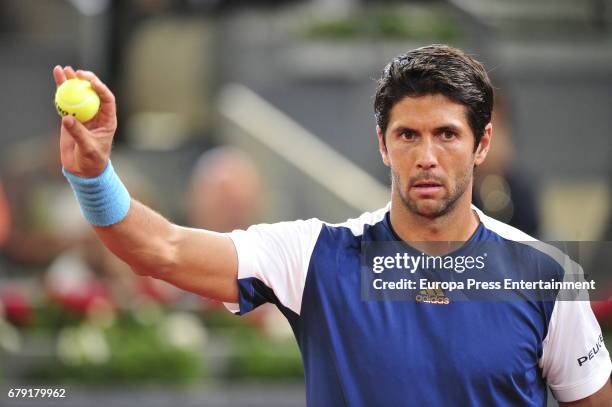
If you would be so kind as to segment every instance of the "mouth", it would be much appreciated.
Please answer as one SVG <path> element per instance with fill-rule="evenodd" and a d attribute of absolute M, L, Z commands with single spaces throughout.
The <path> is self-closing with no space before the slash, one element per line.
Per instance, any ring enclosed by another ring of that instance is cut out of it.
<path fill-rule="evenodd" d="M 413 187 L 423 188 L 434 187 L 440 187 L 442 186 L 439 182 L 426 180 L 420 180 L 422 181 L 418 181 L 413 184 Z"/>
<path fill-rule="evenodd" d="M 412 186 L 412 190 L 413 189 L 420 195 L 432 195 L 442 190 L 443 186 L 442 184 L 436 181 L 424 180 L 415 182 Z"/>

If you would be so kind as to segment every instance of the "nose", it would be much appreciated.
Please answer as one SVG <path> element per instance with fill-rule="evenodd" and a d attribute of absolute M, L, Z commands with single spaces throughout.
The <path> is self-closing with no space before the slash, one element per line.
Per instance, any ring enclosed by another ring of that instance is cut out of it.
<path fill-rule="evenodd" d="M 430 138 L 425 136 L 417 149 L 416 154 L 417 154 L 416 163 L 417 168 L 424 170 L 434 169 L 437 165 L 437 161 L 434 149 L 435 147 Z"/>

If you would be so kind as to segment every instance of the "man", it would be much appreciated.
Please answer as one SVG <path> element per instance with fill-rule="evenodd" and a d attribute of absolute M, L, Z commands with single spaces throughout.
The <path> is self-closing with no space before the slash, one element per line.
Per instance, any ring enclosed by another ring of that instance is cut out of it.
<path fill-rule="evenodd" d="M 106 246 L 140 274 L 156 277 L 193 292 L 225 302 L 230 310 L 243 315 L 264 302 L 274 302 L 291 323 L 304 359 L 308 404 L 315 406 L 476 405 L 546 405 L 546 382 L 563 405 L 610 405 L 612 394 L 609 380 L 611 368 L 609 354 L 600 341 L 600 330 L 587 302 L 543 301 L 452 302 L 436 301 L 363 301 L 360 280 L 362 243 L 394 241 L 402 242 L 461 241 L 466 245 L 479 240 L 533 240 L 521 232 L 488 217 L 470 204 L 474 168 L 484 161 L 491 142 L 492 87 L 482 65 L 454 47 L 432 46 L 413 50 L 389 62 L 379 82 L 375 102 L 379 150 L 392 175 L 392 194 L 389 206 L 334 226 L 315 219 L 252 226 L 248 230 L 222 234 L 176 226 L 130 197 L 109 163 L 110 148 L 116 127 L 114 95 L 92 73 L 54 67 L 56 83 L 75 76 L 91 80 L 102 101 L 101 112 L 85 126 L 68 117 L 63 118 L 60 146 L 64 173 L 72 184 L 84 214 Z M 522 244 L 521 249 L 536 266 L 561 267 L 545 254 Z"/>
<path fill-rule="evenodd" d="M 259 170 L 248 154 L 234 147 L 228 146 L 221 146 L 206 151 L 199 157 L 191 173 L 188 192 L 186 197 L 187 205 L 187 219 L 191 226 L 219 232 L 231 232 L 232 230 L 245 228 L 254 223 L 258 216 L 263 202 L 262 197 L 264 188 Z"/>

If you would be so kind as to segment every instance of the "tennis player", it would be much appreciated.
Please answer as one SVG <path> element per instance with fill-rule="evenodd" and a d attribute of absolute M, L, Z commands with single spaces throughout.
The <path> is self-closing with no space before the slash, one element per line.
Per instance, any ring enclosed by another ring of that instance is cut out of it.
<path fill-rule="evenodd" d="M 224 302 L 232 312 L 243 315 L 265 302 L 275 303 L 292 326 L 304 360 L 307 404 L 313 406 L 546 406 L 548 385 L 557 400 L 564 406 L 612 406 L 611 361 L 598 324 L 587 301 L 447 301 L 439 291 L 425 291 L 417 301 L 367 301 L 361 297 L 361 252 L 363 242 L 462 241 L 466 247 L 477 241 L 534 241 L 529 235 L 489 217 L 471 204 L 474 168 L 485 160 L 492 138 L 493 89 L 482 65 L 458 49 L 436 45 L 416 49 L 395 58 L 387 65 L 379 81 L 374 103 L 379 151 L 392 176 L 391 202 L 385 207 L 337 225 L 314 219 L 259 225 L 225 234 L 177 226 L 131 197 L 110 162 L 111 145 L 117 125 L 114 94 L 92 73 L 55 66 L 53 73 L 57 85 L 74 76 L 90 80 L 102 99 L 101 110 L 93 120 L 83 125 L 69 116 L 62 118 L 60 146 L 63 171 L 74 190 L 84 215 L 104 244 L 138 274 L 161 279 L 188 291 Z M 499 261 L 495 267 L 537 273 L 563 273 L 563 265 L 552 255 L 526 244 L 517 244 L 521 253 L 517 265 Z"/>

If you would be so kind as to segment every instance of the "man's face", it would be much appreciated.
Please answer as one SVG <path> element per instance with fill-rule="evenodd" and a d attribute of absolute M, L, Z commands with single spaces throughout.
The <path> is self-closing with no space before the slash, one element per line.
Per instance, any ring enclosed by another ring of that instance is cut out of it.
<path fill-rule="evenodd" d="M 478 148 L 474 151 L 475 138 L 468 123 L 466 107 L 440 94 L 416 97 L 406 97 L 395 104 L 390 112 L 389 121 L 385 135 L 377 128 L 380 150 L 384 163 L 391 168 L 393 194 L 399 197 L 408 210 L 421 216 L 433 219 L 449 212 L 461 198 L 471 201 L 471 193 L 465 196 L 466 191 L 471 191 L 474 164 L 479 165 L 484 159 L 489 146 L 492 129 L 488 123 Z"/>

